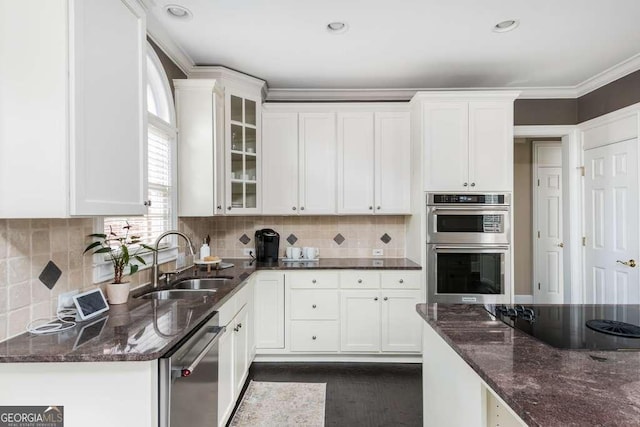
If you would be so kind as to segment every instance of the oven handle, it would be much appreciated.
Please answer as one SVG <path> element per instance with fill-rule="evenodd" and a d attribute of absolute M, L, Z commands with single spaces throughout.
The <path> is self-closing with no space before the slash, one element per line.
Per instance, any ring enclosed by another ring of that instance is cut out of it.
<path fill-rule="evenodd" d="M 172 369 L 178 377 L 187 377 L 191 375 L 197 366 L 200 362 L 205 356 L 214 346 L 226 330 L 226 327 L 222 327 L 210 326 L 206 332 L 208 334 L 215 334 L 205 346 L 201 352 L 189 363 L 187 367 L 176 367 Z"/>
<path fill-rule="evenodd" d="M 466 207 L 453 207 L 449 208 L 443 207 L 438 207 L 433 209 L 429 212 L 436 215 L 441 214 L 451 214 L 456 212 L 460 212 L 464 214 L 467 214 L 471 212 L 475 212 L 482 215 L 486 215 L 499 214 L 504 213 L 509 211 L 509 207 L 494 207 L 488 208 Z"/>
<path fill-rule="evenodd" d="M 432 250 L 436 251 L 447 250 L 468 250 L 472 251 L 483 250 L 483 251 L 490 250 L 502 250 L 507 251 L 511 247 L 502 245 L 497 246 L 493 245 L 471 246 L 445 245 L 447 246 L 434 245 L 430 245 L 432 246 Z"/>

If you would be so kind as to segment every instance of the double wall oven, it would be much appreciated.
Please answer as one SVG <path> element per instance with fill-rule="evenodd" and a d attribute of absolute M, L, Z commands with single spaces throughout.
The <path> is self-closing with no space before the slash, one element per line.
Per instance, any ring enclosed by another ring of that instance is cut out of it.
<path fill-rule="evenodd" d="M 509 303 L 511 299 L 511 227 L 510 194 L 457 194 L 427 193 L 427 240 L 428 298 L 429 302 L 463 303 Z"/>

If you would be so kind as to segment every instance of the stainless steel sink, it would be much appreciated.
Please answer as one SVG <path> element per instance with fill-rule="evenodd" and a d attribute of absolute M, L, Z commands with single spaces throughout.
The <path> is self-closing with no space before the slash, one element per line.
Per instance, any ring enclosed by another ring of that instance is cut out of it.
<path fill-rule="evenodd" d="M 188 289 L 172 289 L 170 290 L 166 290 L 156 291 L 150 292 L 139 297 L 143 299 L 155 299 L 159 300 L 178 299 L 183 299 L 198 298 L 210 296 L 214 295 L 216 291 L 215 289 L 200 290 Z"/>
<path fill-rule="evenodd" d="M 214 278 L 188 279 L 179 282 L 173 285 L 173 289 L 194 290 L 215 290 L 229 283 L 232 277 L 216 277 Z"/>

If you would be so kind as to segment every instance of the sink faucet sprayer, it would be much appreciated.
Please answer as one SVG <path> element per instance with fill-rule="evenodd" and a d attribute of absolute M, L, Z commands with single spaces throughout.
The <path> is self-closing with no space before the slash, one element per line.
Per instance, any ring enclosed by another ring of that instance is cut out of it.
<path fill-rule="evenodd" d="M 192 243 L 189 237 L 185 234 L 179 231 L 175 230 L 169 230 L 169 231 L 162 233 L 156 240 L 154 244 L 155 251 L 153 253 L 153 263 L 152 267 L 153 275 L 153 287 L 154 289 L 158 288 L 159 275 L 158 254 L 158 247 L 161 240 L 165 237 L 169 235 L 177 235 L 183 237 L 186 241 L 191 254 L 195 261 L 195 254 Z"/>

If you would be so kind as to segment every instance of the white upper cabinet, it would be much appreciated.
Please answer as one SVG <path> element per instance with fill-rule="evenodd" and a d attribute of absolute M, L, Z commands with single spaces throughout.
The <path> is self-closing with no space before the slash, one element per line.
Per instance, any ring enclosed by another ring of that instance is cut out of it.
<path fill-rule="evenodd" d="M 258 96 L 250 94 L 231 88 L 226 89 L 226 118 L 225 123 L 226 155 L 225 159 L 226 181 L 225 199 L 227 206 L 227 214 L 251 214 L 260 213 L 261 159 L 261 145 L 260 118 L 261 100 Z"/>
<path fill-rule="evenodd" d="M 413 108 L 421 108 L 422 123 L 413 123 L 418 127 L 424 149 L 424 190 L 429 191 L 513 191 L 513 102 L 518 92 L 452 92 L 418 93 L 412 100 Z"/>
<path fill-rule="evenodd" d="M 375 114 L 375 214 L 410 214 L 410 180 L 411 176 L 410 145 L 410 112 L 380 112 Z"/>
<path fill-rule="evenodd" d="M 335 114 L 320 112 L 299 113 L 267 107 L 263 113 L 262 135 L 264 148 L 262 160 L 263 170 L 263 196 L 262 213 L 269 215 L 312 215 L 335 214 L 336 210 L 336 133 Z"/>
<path fill-rule="evenodd" d="M 463 189 L 463 183 L 468 182 L 468 102 L 430 102 L 423 105 L 424 154 L 425 189 L 433 191 L 446 191 Z"/>
<path fill-rule="evenodd" d="M 262 81 L 222 67 L 199 67 L 190 79 L 175 80 L 178 124 L 178 176 L 179 216 L 208 216 L 226 214 L 255 214 L 260 212 L 261 180 L 261 108 L 264 85 Z"/>
<path fill-rule="evenodd" d="M 343 112 L 338 114 L 338 212 L 345 214 L 370 214 L 374 210 L 374 112 Z"/>
<path fill-rule="evenodd" d="M 499 190 L 512 191 L 513 184 L 513 102 L 475 101 L 469 103 L 469 185 L 479 191 L 494 191 Z"/>
<path fill-rule="evenodd" d="M 74 215 L 133 215 L 145 213 L 146 182 L 146 28 L 144 11 L 135 0 L 54 1 L 2 2 L 0 14 L 21 18 L 3 21 L 0 31 L 0 93 L 0 119 L 2 130 L 0 142 L 0 217 L 20 218 L 63 217 Z M 46 63 L 46 73 L 41 67 Z"/>
<path fill-rule="evenodd" d="M 183 79 L 174 81 L 176 98 L 177 124 L 180 131 L 178 149 L 178 193 L 179 197 L 178 216 L 208 216 L 224 213 L 224 93 L 219 82 L 213 79 Z"/>
<path fill-rule="evenodd" d="M 407 214 L 410 210 L 410 115 L 407 111 L 387 112 L 349 112 L 338 113 L 338 214 Z"/>
<path fill-rule="evenodd" d="M 298 113 L 263 112 L 262 121 L 262 134 L 264 147 L 262 160 L 263 164 L 262 182 L 263 186 L 263 213 L 277 215 L 296 214 L 298 207 L 298 163 L 299 159 L 298 138 Z"/>
<path fill-rule="evenodd" d="M 299 198 L 300 202 L 299 213 L 309 215 L 335 214 L 336 210 L 336 126 L 334 113 L 300 113 L 299 118 L 299 159 L 300 173 Z"/>

